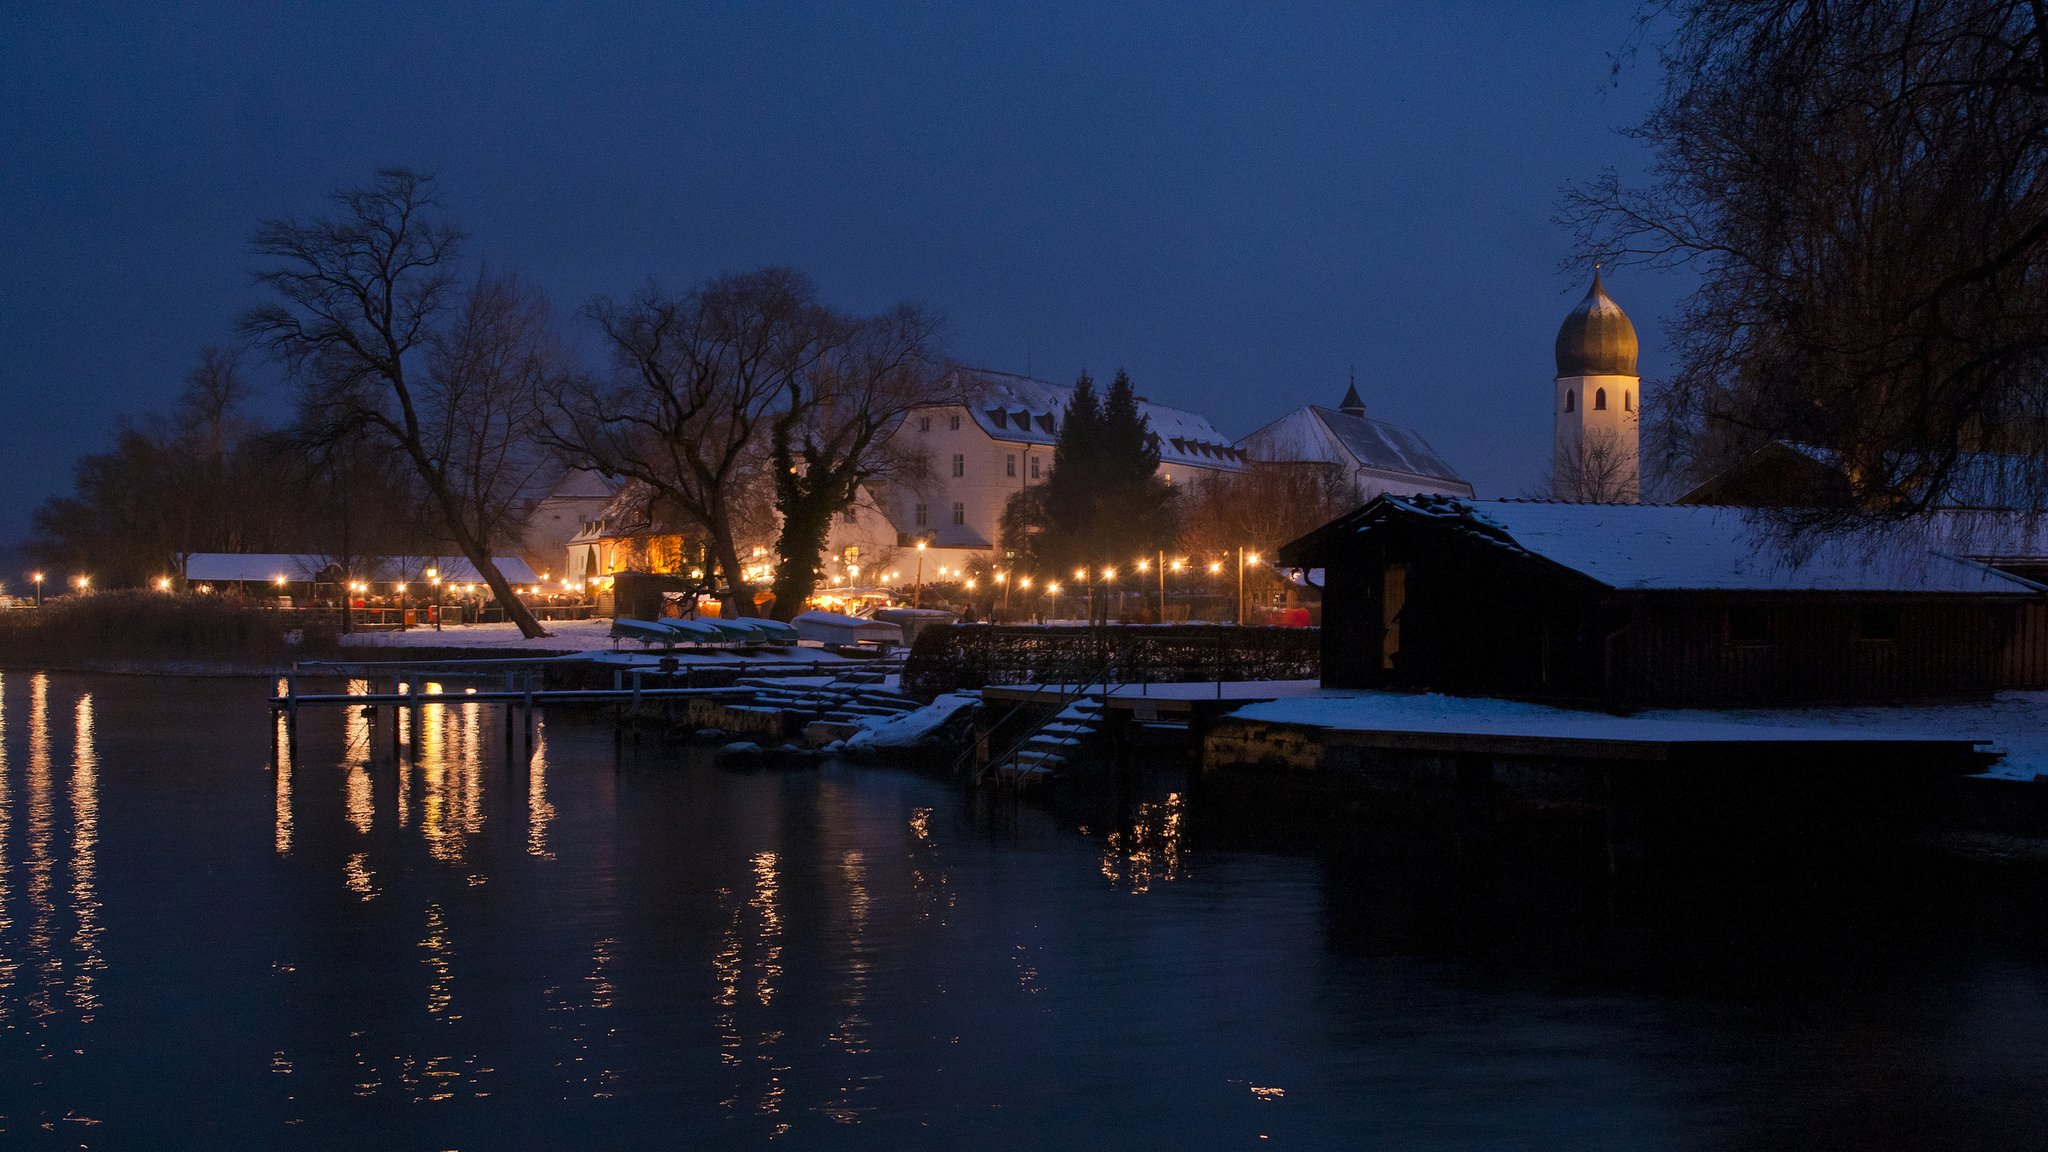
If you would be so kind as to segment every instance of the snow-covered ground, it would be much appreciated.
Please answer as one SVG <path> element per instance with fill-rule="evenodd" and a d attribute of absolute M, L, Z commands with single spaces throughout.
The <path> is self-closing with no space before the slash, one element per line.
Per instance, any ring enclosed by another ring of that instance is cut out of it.
<path fill-rule="evenodd" d="M 543 623 L 550 636 L 532 640 L 522 637 L 516 625 L 509 622 L 465 625 L 449 625 L 438 631 L 431 626 L 417 627 L 401 631 L 356 632 L 339 638 L 342 645 L 388 648 L 414 647 L 431 648 L 523 649 L 555 652 L 607 649 L 611 647 L 609 618 L 577 621 L 553 621 Z"/>
<path fill-rule="evenodd" d="M 1658 709 L 1624 717 L 1506 700 L 1333 689 L 1248 705 L 1231 713 L 1238 718 L 1355 731 L 1396 731 L 1668 742 L 1745 741 L 1879 741 L 1906 738 L 1962 739 L 1982 742 L 2004 758 L 1984 775 L 2026 781 L 2048 773 L 2048 693 L 2004 693 L 1985 701 L 1911 705 L 1766 709 Z"/>

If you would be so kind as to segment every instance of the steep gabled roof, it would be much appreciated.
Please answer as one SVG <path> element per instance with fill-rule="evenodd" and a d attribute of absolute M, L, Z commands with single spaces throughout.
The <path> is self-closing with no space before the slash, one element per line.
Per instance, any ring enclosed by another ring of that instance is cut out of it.
<path fill-rule="evenodd" d="M 994 440 L 1051 446 L 1057 439 L 1058 424 L 1072 398 L 1073 388 L 1017 374 L 985 370 L 963 371 L 960 383 L 963 403 L 973 420 Z M 1139 409 L 1159 443 L 1162 463 L 1230 471 L 1242 470 L 1245 460 L 1244 454 L 1204 417 L 1193 412 L 1141 399 Z"/>

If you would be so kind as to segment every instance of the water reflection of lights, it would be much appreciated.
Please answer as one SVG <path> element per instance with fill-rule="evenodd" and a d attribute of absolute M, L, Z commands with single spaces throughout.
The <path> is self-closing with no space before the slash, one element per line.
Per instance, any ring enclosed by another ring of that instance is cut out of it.
<path fill-rule="evenodd" d="M 933 808 L 923 807 L 913 810 L 909 823 L 914 842 L 911 854 L 911 881 L 920 919 L 929 919 L 937 907 L 952 908 L 955 899 L 943 871 L 937 870 L 935 846 L 929 826 Z"/>
<path fill-rule="evenodd" d="M 73 817 L 73 835 L 71 869 L 71 898 L 74 921 L 73 945 L 77 970 L 72 982 L 73 1001 L 82 1021 L 91 1022 L 100 1004 L 95 991 L 95 974 L 106 966 L 97 944 L 102 930 L 97 920 L 100 907 L 96 892 L 96 859 L 98 828 L 98 799 L 93 696 L 84 693 L 76 702 L 74 714 L 75 731 L 73 765 L 70 795 Z"/>
<path fill-rule="evenodd" d="M 452 970 L 453 948 L 448 936 L 445 916 L 439 903 L 430 903 L 427 909 L 427 934 L 417 945 L 426 953 L 421 960 L 431 973 L 426 1007 L 429 1014 L 451 1022 L 461 1017 L 449 1011 L 452 1004 Z"/>
<path fill-rule="evenodd" d="M 368 866 L 368 857 L 366 852 L 358 851 L 350 853 L 343 866 L 345 887 L 364 901 L 372 899 L 377 893 L 373 880 L 373 874 Z"/>
<path fill-rule="evenodd" d="M 344 708 L 345 799 L 346 818 L 359 834 L 367 836 L 372 830 L 374 807 L 369 769 L 372 750 L 371 721 L 366 709 L 358 707 Z M 349 695 L 365 695 L 369 688 L 368 681 L 358 679 L 349 681 L 346 690 Z"/>
<path fill-rule="evenodd" d="M 32 917 L 27 941 L 29 957 L 38 974 L 37 986 L 28 1001 L 31 1016 L 41 1018 L 52 1014 L 51 991 L 61 972 L 61 961 L 51 949 L 55 905 L 52 899 L 51 812 L 51 751 L 49 726 L 48 677 L 40 674 L 31 681 L 30 750 L 26 781 L 28 864 L 27 896 Z"/>
<path fill-rule="evenodd" d="M 455 864 L 463 862 L 470 838 L 481 832 L 485 820 L 481 800 L 482 778 L 482 705 L 471 702 L 451 706 L 437 703 L 425 705 L 420 711 L 420 753 L 417 759 L 425 792 L 421 809 L 421 829 L 431 855 L 441 862 Z"/>
<path fill-rule="evenodd" d="M 1185 806 L 1181 793 L 1168 793 L 1163 801 L 1141 803 L 1126 828 L 1109 834 L 1105 840 L 1101 869 L 1103 876 L 1113 884 L 1124 884 L 1131 893 L 1147 893 L 1153 883 L 1178 880 L 1182 873 Z"/>
<path fill-rule="evenodd" d="M 868 954 L 867 931 L 870 908 L 866 863 L 861 852 L 849 849 L 842 854 L 839 871 L 847 892 L 842 933 L 848 954 L 840 998 L 842 1013 L 829 1041 L 838 1045 L 847 1056 L 862 1056 L 869 1053 L 865 1007 L 871 970 Z M 859 1105 L 859 1097 L 866 1087 L 865 1079 L 851 1074 L 838 1090 L 836 1100 L 823 1108 L 824 1114 L 838 1124 L 857 1124 L 866 1109 Z"/>
<path fill-rule="evenodd" d="M 554 853 L 548 848 L 548 831 L 557 811 L 547 797 L 547 746 L 545 722 L 536 720 L 533 749 L 529 764 L 528 797 L 529 822 L 527 850 L 530 855 L 545 860 L 554 859 Z"/>
<path fill-rule="evenodd" d="M 281 856 L 288 856 L 292 848 L 294 826 L 292 806 L 292 742 L 289 732 L 289 720 L 281 711 L 274 719 L 273 741 L 276 750 L 274 844 L 275 851 Z"/>
<path fill-rule="evenodd" d="M 762 851 L 752 858 L 757 890 L 749 905 L 761 913 L 758 940 L 762 947 L 762 958 L 758 965 L 755 986 L 756 995 L 763 1008 L 770 1005 L 777 991 L 777 983 L 782 975 L 782 927 L 778 902 L 779 890 L 776 853 Z"/>
<path fill-rule="evenodd" d="M 15 963 L 9 951 L 4 949 L 12 923 L 9 903 L 11 896 L 7 858 L 7 843 L 12 831 L 12 793 L 6 741 L 5 674 L 0 672 L 0 1024 L 4 1024 L 11 1014 L 6 993 L 11 988 L 15 971 Z"/>

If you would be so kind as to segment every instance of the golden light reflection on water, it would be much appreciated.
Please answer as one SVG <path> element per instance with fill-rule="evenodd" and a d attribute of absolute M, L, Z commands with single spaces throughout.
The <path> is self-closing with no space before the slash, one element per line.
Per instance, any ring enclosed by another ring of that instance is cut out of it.
<path fill-rule="evenodd" d="M 366 708 L 350 706 L 344 709 L 345 810 L 348 820 L 359 834 L 367 836 L 371 833 L 374 817 L 374 807 L 370 769 L 373 736 L 371 719 Z M 366 695 L 370 686 L 366 680 L 356 679 L 348 682 L 346 690 L 349 695 Z"/>
<path fill-rule="evenodd" d="M 530 855 L 545 860 L 552 860 L 556 856 L 548 847 L 548 831 L 557 811 L 547 796 L 547 774 L 548 770 L 546 728 L 544 721 L 536 721 L 533 750 L 529 765 L 528 796 L 529 821 L 527 850 Z"/>
<path fill-rule="evenodd" d="M 12 791 L 7 746 L 6 675 L 0 672 L 0 1025 L 4 1025 L 11 1015 L 9 993 L 11 989 L 16 967 L 9 943 L 12 922 L 10 909 L 11 893 L 8 844 L 12 830 Z"/>
<path fill-rule="evenodd" d="M 422 707 L 419 767 L 425 792 L 421 808 L 421 828 L 431 855 L 440 862 L 458 864 L 464 861 L 470 839 L 481 832 L 485 821 L 482 804 L 481 705 L 472 702 L 450 706 L 436 702 Z"/>
<path fill-rule="evenodd" d="M 73 835 L 71 869 L 71 898 L 74 920 L 73 948 L 76 954 L 76 972 L 72 981 L 72 998 L 82 1021 L 91 1022 L 101 1004 L 95 990 L 97 973 L 106 966 L 100 953 L 96 864 L 98 836 L 98 767 L 95 745 L 93 696 L 81 695 L 74 708 L 75 739 L 70 795 L 73 818 Z"/>
<path fill-rule="evenodd" d="M 938 910 L 954 908 L 955 898 L 945 873 L 938 865 L 936 845 L 929 826 L 933 810 L 930 806 L 913 809 L 909 824 L 913 839 L 913 846 L 910 854 L 912 890 L 920 919 L 930 919 Z"/>
<path fill-rule="evenodd" d="M 782 918 L 780 860 L 776 852 L 762 851 L 750 858 L 753 892 L 742 904 L 730 888 L 718 889 L 717 898 L 726 915 L 713 965 L 715 977 L 714 1001 L 719 1010 L 714 1014 L 721 1062 L 736 1078 L 732 1089 L 720 1104 L 727 1109 L 738 1109 L 749 1092 L 743 1080 L 753 1068 L 765 1076 L 751 1110 L 758 1116 L 779 1116 L 783 1111 L 790 1065 L 781 1061 L 778 1050 L 785 1033 L 780 1028 L 764 1027 L 749 1034 L 741 1025 L 742 1014 L 769 1011 L 778 996 L 783 970 L 784 927 Z M 786 1133 L 791 1125 L 784 1121 L 773 1126 L 771 1137 Z"/>
<path fill-rule="evenodd" d="M 843 851 L 839 863 L 839 877 L 845 890 L 843 921 L 837 934 L 844 939 L 847 957 L 840 993 L 841 1014 L 828 1040 L 849 1057 L 867 1056 L 871 1051 L 867 1033 L 869 1024 L 865 1011 L 872 968 L 867 937 L 871 903 L 865 857 L 858 850 Z M 859 1101 L 869 1078 L 851 1073 L 822 1111 L 837 1124 L 856 1124 L 866 1110 Z"/>
<path fill-rule="evenodd" d="M 374 884 L 374 875 L 368 865 L 368 856 L 366 852 L 357 851 L 349 854 L 344 863 L 343 870 L 345 887 L 364 901 L 369 901 L 377 895 L 377 890 Z"/>
<path fill-rule="evenodd" d="M 31 683 L 29 760 L 26 779 L 28 870 L 27 896 L 32 916 L 27 941 L 29 962 L 36 968 L 37 983 L 27 1002 L 30 1017 L 43 1018 L 53 1014 L 52 990 L 61 972 L 61 960 L 51 949 L 55 905 L 52 896 L 52 860 L 51 756 L 47 675 L 38 674 Z"/>
<path fill-rule="evenodd" d="M 1167 794 L 1163 801 L 1141 803 L 1126 828 L 1111 832 L 1105 839 L 1101 865 L 1102 875 L 1113 884 L 1126 886 L 1133 894 L 1148 892 L 1155 882 L 1167 882 L 1179 879 L 1182 873 L 1185 829 L 1185 802 L 1179 792 Z"/>
<path fill-rule="evenodd" d="M 461 1019 L 460 1015 L 449 1011 L 452 1005 L 453 947 L 448 935 L 445 913 L 439 903 L 429 903 L 427 910 L 427 933 L 417 946 L 424 952 L 422 963 L 428 968 L 430 975 L 426 1007 L 428 1014 L 450 1022 Z"/>
<path fill-rule="evenodd" d="M 294 827 L 293 823 L 292 794 L 293 752 L 287 717 L 281 712 L 274 717 L 273 739 L 276 756 L 274 787 L 275 800 L 274 837 L 274 849 L 279 856 L 288 856 L 292 848 Z"/>

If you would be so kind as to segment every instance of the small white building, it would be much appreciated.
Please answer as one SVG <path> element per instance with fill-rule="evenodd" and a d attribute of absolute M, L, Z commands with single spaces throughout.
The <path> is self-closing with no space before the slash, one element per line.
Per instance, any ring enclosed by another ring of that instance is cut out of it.
<path fill-rule="evenodd" d="M 1074 388 L 1011 373 L 977 371 L 960 375 L 956 392 L 964 402 L 912 410 L 892 434 L 891 448 L 914 462 L 906 474 L 869 484 L 858 506 L 848 511 L 835 526 L 827 546 L 831 572 L 857 584 L 908 583 L 918 579 L 917 540 L 928 541 L 921 562 L 924 582 L 949 579 L 975 556 L 989 552 L 999 542 L 1001 518 L 1010 496 L 1048 477 L 1060 425 Z M 1159 444 L 1161 477 L 1169 484 L 1185 483 L 1207 475 L 1243 471 L 1246 455 L 1203 416 L 1140 398 L 1139 406 Z"/>
<path fill-rule="evenodd" d="M 1366 416 L 1364 405 L 1353 383 L 1335 409 L 1308 404 L 1248 434 L 1239 444 L 1251 460 L 1271 464 L 1310 463 L 1339 465 L 1352 477 L 1361 504 L 1383 494 L 1399 496 L 1434 494 L 1471 497 L 1475 491 L 1419 434 L 1408 428 Z"/>
<path fill-rule="evenodd" d="M 557 572 L 566 577 L 570 570 L 570 544 L 591 522 L 597 520 L 616 494 L 619 486 L 598 472 L 586 469 L 570 469 L 529 512 L 523 525 L 522 554 L 534 568 L 554 576 Z"/>

